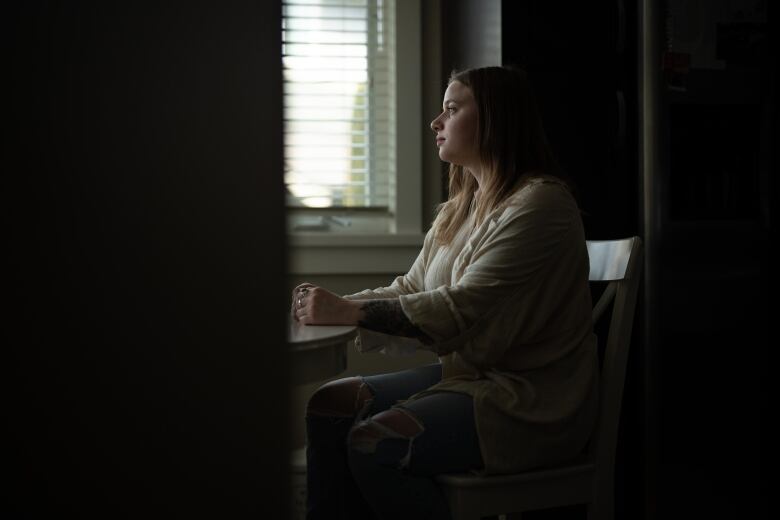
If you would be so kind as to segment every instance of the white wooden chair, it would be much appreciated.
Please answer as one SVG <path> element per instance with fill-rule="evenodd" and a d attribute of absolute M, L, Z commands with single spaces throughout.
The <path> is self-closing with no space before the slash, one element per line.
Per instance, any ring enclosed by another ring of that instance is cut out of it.
<path fill-rule="evenodd" d="M 486 516 L 501 515 L 516 519 L 525 511 L 544 509 L 587 503 L 589 520 L 612 520 L 614 513 L 614 468 L 620 410 L 635 308 L 642 269 L 642 242 L 638 236 L 619 240 L 588 241 L 587 246 L 590 260 L 590 281 L 595 282 L 609 282 L 593 310 L 593 319 L 595 324 L 612 302 L 613 308 L 601 368 L 600 407 L 597 424 L 587 450 L 581 457 L 565 465 L 514 474 L 482 477 L 469 474 L 442 474 L 436 478 L 448 499 L 454 520 L 475 520 Z"/>

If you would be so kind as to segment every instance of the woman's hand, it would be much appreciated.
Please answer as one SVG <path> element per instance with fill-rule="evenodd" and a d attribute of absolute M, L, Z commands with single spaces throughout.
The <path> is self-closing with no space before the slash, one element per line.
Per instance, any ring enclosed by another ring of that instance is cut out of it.
<path fill-rule="evenodd" d="M 305 283 L 296 287 L 293 291 L 293 298 L 291 310 L 294 319 L 303 325 L 357 325 L 360 315 L 360 310 L 357 303 L 347 300 L 329 291 L 309 283 Z"/>
<path fill-rule="evenodd" d="M 298 299 L 301 298 L 302 299 L 306 295 L 308 291 L 315 287 L 313 284 L 307 283 L 303 283 L 293 289 L 292 294 L 292 301 L 290 311 L 292 317 L 297 321 L 298 319 L 296 311 L 298 307 L 302 302 L 299 305 Z"/>

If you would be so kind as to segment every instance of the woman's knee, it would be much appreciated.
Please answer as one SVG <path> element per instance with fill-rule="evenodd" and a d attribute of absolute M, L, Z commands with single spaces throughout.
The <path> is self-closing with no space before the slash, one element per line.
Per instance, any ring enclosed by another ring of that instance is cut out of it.
<path fill-rule="evenodd" d="M 359 377 L 348 377 L 329 382 L 319 388 L 310 398 L 307 404 L 306 415 L 319 415 L 341 417 L 353 417 L 360 413 L 373 400 L 373 394 L 369 386 Z"/>
<path fill-rule="evenodd" d="M 371 460 L 371 464 L 376 464 L 393 467 L 397 469 L 408 469 L 411 457 L 412 445 L 415 438 L 424 431 L 424 426 L 421 421 L 404 409 L 394 408 L 375 415 L 354 425 L 348 436 L 348 442 L 349 452 L 352 459 Z M 380 441 L 382 445 L 380 450 Z"/>

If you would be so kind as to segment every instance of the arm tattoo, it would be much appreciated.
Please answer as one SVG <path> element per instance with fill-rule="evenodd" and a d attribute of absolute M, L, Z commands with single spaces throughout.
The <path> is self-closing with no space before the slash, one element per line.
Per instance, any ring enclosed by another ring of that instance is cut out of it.
<path fill-rule="evenodd" d="M 416 338 L 426 344 L 432 344 L 433 340 L 418 327 L 413 324 L 404 313 L 399 300 L 395 299 L 390 299 L 386 300 L 375 300 L 369 301 L 362 305 L 361 308 L 365 315 L 363 319 L 359 321 L 358 325 L 364 328 L 392 335 Z"/>

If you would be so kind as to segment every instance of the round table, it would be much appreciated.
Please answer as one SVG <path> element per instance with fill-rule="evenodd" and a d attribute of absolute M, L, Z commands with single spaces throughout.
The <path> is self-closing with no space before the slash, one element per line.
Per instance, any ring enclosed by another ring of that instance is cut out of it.
<path fill-rule="evenodd" d="M 296 321 L 290 316 L 288 320 L 288 344 L 293 355 L 292 369 L 293 373 L 293 380 L 295 384 L 305 384 L 323 380 L 336 375 L 345 370 L 347 365 L 347 348 L 349 343 L 357 334 L 357 326 L 329 325 L 303 325 Z"/>

